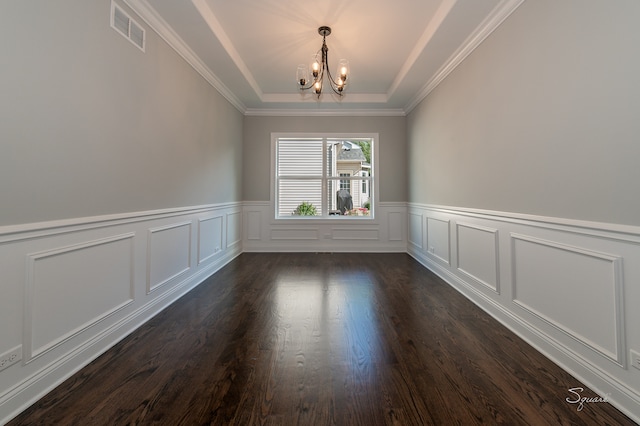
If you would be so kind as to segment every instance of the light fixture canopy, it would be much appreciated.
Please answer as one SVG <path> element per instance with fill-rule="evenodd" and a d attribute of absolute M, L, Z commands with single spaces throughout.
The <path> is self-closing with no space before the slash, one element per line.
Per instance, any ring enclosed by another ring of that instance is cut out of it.
<path fill-rule="evenodd" d="M 328 60 L 328 48 L 326 44 L 326 37 L 331 34 L 331 28 L 327 26 L 322 26 L 318 28 L 318 33 L 323 37 L 323 41 L 321 49 L 313 55 L 309 68 L 304 64 L 298 65 L 297 72 L 297 81 L 301 91 L 312 89 L 319 98 L 322 93 L 324 76 L 326 74 L 329 86 L 338 96 L 343 96 L 346 87 L 349 74 L 349 64 L 347 60 L 343 59 L 339 61 L 337 72 L 337 78 L 334 78 L 330 70 Z"/>

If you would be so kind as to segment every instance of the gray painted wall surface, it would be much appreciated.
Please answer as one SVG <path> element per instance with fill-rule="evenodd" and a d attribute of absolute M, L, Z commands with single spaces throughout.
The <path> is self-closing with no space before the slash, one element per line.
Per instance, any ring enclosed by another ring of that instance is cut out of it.
<path fill-rule="evenodd" d="M 247 116 L 244 120 L 244 146 L 243 201 L 268 201 L 270 197 L 271 167 L 271 133 L 285 132 L 368 133 L 379 133 L 379 163 L 377 172 L 379 176 L 379 196 L 381 202 L 407 202 L 406 145 L 406 124 L 405 117 L 279 117 Z"/>
<path fill-rule="evenodd" d="M 132 15 L 147 31 L 147 45 L 145 54 L 110 27 L 110 0 L 94 1 L 54 1 L 6 2 L 0 15 L 0 50 L 2 54 L 2 77 L 0 81 L 0 191 L 1 197 L 0 226 L 60 219 L 237 201 L 241 199 L 242 142 L 242 115 L 139 19 Z"/>
<path fill-rule="evenodd" d="M 493 210 L 624 224 L 640 225 L 640 56 L 637 51 L 640 44 L 640 2 L 633 0 L 606 2 L 595 0 L 537 0 L 524 2 L 509 18 L 409 115 L 407 120 L 409 183 L 409 202 Z"/>

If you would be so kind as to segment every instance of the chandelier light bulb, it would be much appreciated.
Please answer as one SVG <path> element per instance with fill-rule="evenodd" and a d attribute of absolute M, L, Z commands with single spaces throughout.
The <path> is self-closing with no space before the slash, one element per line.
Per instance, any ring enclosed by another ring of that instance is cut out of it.
<path fill-rule="evenodd" d="M 306 65 L 302 64 L 299 64 L 297 70 L 297 74 L 296 78 L 298 83 L 301 87 L 305 86 L 309 80 L 308 75 L 308 70 Z"/>
<path fill-rule="evenodd" d="M 338 69 L 339 78 L 345 82 L 346 82 L 348 73 L 349 65 L 347 60 L 343 59 L 342 58 L 339 62 Z"/>

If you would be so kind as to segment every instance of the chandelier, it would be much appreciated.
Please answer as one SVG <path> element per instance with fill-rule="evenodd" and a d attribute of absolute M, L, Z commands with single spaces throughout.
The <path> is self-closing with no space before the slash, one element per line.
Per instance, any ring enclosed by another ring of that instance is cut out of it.
<path fill-rule="evenodd" d="M 318 32 L 323 38 L 322 48 L 312 57 L 312 61 L 310 66 L 311 70 L 312 79 L 309 78 L 309 70 L 307 66 L 303 64 L 299 65 L 297 69 L 297 81 L 301 91 L 312 89 L 319 99 L 322 92 L 325 73 L 326 73 L 329 85 L 337 95 L 342 96 L 346 85 L 349 68 L 347 60 L 343 59 L 339 60 L 337 79 L 333 77 L 329 68 L 328 57 L 328 48 L 326 44 L 326 36 L 331 35 L 331 28 L 327 26 L 322 26 L 318 28 Z"/>

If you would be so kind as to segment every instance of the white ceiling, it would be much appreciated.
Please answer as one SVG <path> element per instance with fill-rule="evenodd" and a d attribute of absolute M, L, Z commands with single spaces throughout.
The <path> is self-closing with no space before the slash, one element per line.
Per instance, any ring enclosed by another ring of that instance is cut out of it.
<path fill-rule="evenodd" d="M 246 115 L 275 114 L 356 114 L 405 115 L 525 0 L 325 0 L 123 0 L 233 104 Z M 341 98 L 325 92 L 320 99 L 308 91 L 301 94 L 295 80 L 297 64 L 309 63 L 311 58 L 321 47 L 322 39 L 317 30 L 322 25 L 331 26 L 332 34 L 327 37 L 330 65 L 335 68 L 340 58 L 349 59 L 351 75 L 345 96 Z"/>

